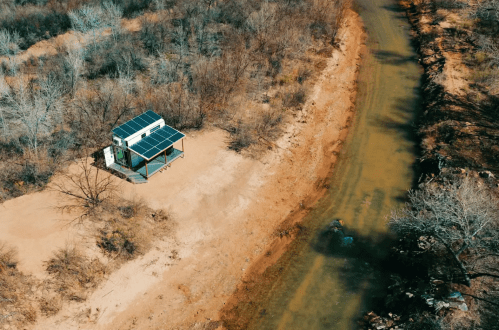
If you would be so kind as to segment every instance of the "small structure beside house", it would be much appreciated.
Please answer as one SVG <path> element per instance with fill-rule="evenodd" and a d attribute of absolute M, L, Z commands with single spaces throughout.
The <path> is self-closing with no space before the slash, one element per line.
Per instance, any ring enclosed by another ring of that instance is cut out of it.
<path fill-rule="evenodd" d="M 163 118 L 151 110 L 148 110 L 140 115 L 113 129 L 112 145 L 104 149 L 106 166 L 127 176 L 133 183 L 144 183 L 150 177 L 167 166 L 170 166 L 173 161 L 184 156 L 184 145 L 183 140 L 186 135 L 165 124 Z M 174 144 L 181 141 L 181 149 L 174 148 Z"/>

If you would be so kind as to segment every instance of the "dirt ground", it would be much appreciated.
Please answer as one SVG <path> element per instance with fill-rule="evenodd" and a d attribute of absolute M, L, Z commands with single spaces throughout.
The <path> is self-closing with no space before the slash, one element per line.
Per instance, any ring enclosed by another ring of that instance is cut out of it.
<path fill-rule="evenodd" d="M 152 177 L 147 184 L 138 185 L 122 182 L 121 189 L 126 198 L 144 198 L 152 208 L 167 208 L 178 224 L 175 238 L 157 242 L 152 250 L 118 269 L 83 303 L 68 303 L 56 316 L 40 319 L 33 329 L 210 329 L 221 328 L 218 314 L 250 266 L 258 260 L 271 248 L 275 249 L 272 260 L 284 249 L 286 240 L 279 239 L 276 233 L 286 218 L 300 219 L 325 191 L 324 183 L 331 171 L 353 115 L 353 101 L 355 97 L 355 82 L 363 39 L 362 24 L 357 14 L 350 12 L 340 33 L 341 41 L 340 49 L 334 51 L 305 106 L 287 127 L 285 133 L 278 141 L 275 148 L 259 159 L 243 156 L 227 149 L 227 134 L 214 128 L 188 134 L 185 144 L 185 158 L 177 160 L 169 169 Z M 95 244 L 77 228 L 65 225 L 70 216 L 61 216 L 54 207 L 57 197 L 54 192 L 44 191 L 8 201 L 0 206 L 0 240 L 15 246 L 19 250 L 20 270 L 44 278 L 43 261 L 48 259 L 54 250 L 68 243 L 83 245 L 92 250 Z M 263 271 L 267 264 L 258 262 Z"/>

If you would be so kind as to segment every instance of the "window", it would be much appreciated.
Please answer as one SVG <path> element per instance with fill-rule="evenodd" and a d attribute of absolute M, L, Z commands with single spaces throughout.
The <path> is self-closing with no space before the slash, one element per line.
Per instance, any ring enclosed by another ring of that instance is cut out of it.
<path fill-rule="evenodd" d="M 143 133 L 141 136 L 142 139 L 146 137 L 146 133 Z"/>
<path fill-rule="evenodd" d="M 160 128 L 160 125 L 159 125 L 155 127 L 150 130 L 151 134 L 152 133 Z"/>

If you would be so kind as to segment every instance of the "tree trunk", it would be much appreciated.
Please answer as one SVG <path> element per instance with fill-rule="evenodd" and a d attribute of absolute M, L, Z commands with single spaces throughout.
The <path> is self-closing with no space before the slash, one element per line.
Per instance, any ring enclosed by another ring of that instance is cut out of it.
<path fill-rule="evenodd" d="M 449 253 L 452 257 L 462 274 L 465 282 L 465 285 L 469 287 L 471 286 L 471 280 L 467 270 L 463 264 L 459 259 L 459 254 L 455 253 L 452 249 L 450 245 L 445 242 L 442 238 L 437 235 L 437 237 L 442 243 L 446 248 Z"/>

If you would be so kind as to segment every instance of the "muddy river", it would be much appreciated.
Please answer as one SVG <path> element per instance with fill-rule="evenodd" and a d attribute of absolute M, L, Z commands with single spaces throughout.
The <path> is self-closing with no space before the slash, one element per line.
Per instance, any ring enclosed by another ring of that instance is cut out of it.
<path fill-rule="evenodd" d="M 368 53 L 364 55 L 359 77 L 359 86 L 355 120 L 331 179 L 329 191 L 303 222 L 307 232 L 298 237 L 273 268 L 279 273 L 271 288 L 260 297 L 257 308 L 240 306 L 240 312 L 252 310 L 249 329 L 346 329 L 353 328 L 358 317 L 384 293 L 376 291 L 380 280 L 373 275 L 373 264 L 376 260 L 377 253 L 383 250 L 381 242 L 386 232 L 386 217 L 392 209 L 400 206 L 406 193 L 414 181 L 413 167 L 416 157 L 416 144 L 414 140 L 412 122 L 418 107 L 418 90 L 421 72 L 417 64 L 416 54 L 410 44 L 409 25 L 396 3 L 391 0 L 357 0 L 355 6 L 364 21 L 368 36 L 367 43 Z M 330 238 L 324 230 L 333 219 L 341 219 L 346 229 L 346 235 L 363 244 L 363 248 L 355 253 L 347 253 L 330 242 Z"/>

